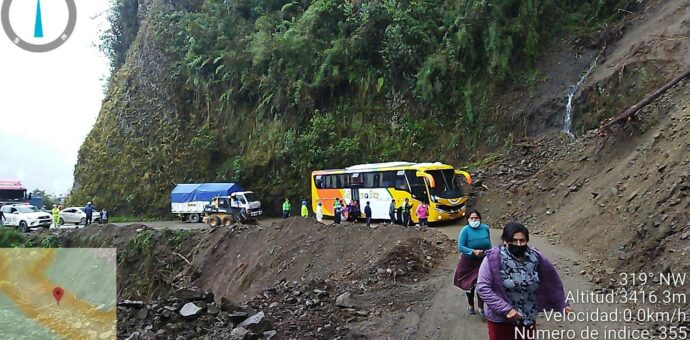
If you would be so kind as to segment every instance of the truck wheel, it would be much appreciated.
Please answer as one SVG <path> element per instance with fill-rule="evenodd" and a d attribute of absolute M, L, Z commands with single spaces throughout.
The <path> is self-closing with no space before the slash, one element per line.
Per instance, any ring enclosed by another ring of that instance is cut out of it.
<path fill-rule="evenodd" d="M 192 223 L 196 223 L 200 222 L 200 215 L 198 214 L 190 214 L 188 220 Z"/>
<path fill-rule="evenodd" d="M 221 221 L 219 217 L 215 216 L 212 216 L 208 218 L 208 222 L 209 226 L 214 227 L 216 227 L 220 225 L 221 223 Z"/>
<path fill-rule="evenodd" d="M 29 229 L 27 223 L 25 221 L 21 221 L 19 225 L 19 228 L 21 232 L 25 233 L 29 232 Z"/>
<path fill-rule="evenodd" d="M 61 217 L 60 217 L 58 222 L 60 226 L 61 225 L 64 225 L 65 223 L 64 219 Z"/>
<path fill-rule="evenodd" d="M 225 216 L 222 221 L 223 225 L 226 226 L 230 226 L 234 221 L 235 220 L 233 216 Z"/>

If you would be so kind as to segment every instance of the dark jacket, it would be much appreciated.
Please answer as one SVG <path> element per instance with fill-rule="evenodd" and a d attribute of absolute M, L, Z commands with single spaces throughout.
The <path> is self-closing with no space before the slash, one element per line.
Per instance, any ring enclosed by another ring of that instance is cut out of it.
<path fill-rule="evenodd" d="M 365 217 L 370 218 L 372 217 L 372 213 L 371 208 L 368 204 L 364 209 Z"/>

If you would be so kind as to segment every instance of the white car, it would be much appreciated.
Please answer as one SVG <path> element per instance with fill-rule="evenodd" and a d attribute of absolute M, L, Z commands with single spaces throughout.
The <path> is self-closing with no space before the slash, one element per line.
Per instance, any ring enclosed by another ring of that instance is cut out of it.
<path fill-rule="evenodd" d="M 68 207 L 59 212 L 59 222 L 61 226 L 67 223 L 74 223 L 75 225 L 86 224 L 86 215 L 84 207 Z M 94 210 L 92 216 L 92 220 L 95 221 L 100 220 L 100 212 Z"/>
<path fill-rule="evenodd" d="M 5 217 L 4 225 L 16 227 L 23 232 L 28 232 L 30 228 L 41 227 L 48 229 L 52 223 L 51 215 L 45 212 L 40 211 L 38 208 L 32 205 L 24 204 L 3 205 L 0 209 L 3 213 Z"/>

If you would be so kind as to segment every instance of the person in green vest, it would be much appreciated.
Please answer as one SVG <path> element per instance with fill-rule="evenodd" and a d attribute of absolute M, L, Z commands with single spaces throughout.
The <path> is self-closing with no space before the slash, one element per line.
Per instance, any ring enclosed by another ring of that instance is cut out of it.
<path fill-rule="evenodd" d="M 403 225 L 407 227 L 408 226 L 410 226 L 411 220 L 411 214 L 412 204 L 410 204 L 409 200 L 410 199 L 406 198 L 401 206 L 401 213 L 403 221 Z"/>
<path fill-rule="evenodd" d="M 52 211 L 53 222 L 55 227 L 57 227 L 59 224 L 59 213 L 60 211 L 56 204 L 54 204 L 51 213 Z"/>
<path fill-rule="evenodd" d="M 334 213 L 334 224 L 340 224 L 341 216 L 341 211 L 342 207 L 340 203 L 339 199 L 335 198 L 333 207 Z"/>
<path fill-rule="evenodd" d="M 301 210 L 301 217 L 306 218 L 308 217 L 308 214 L 307 201 L 305 200 L 302 201 Z"/>
<path fill-rule="evenodd" d="M 287 218 L 290 217 L 291 205 L 289 201 L 289 198 L 286 197 L 282 207 L 283 214 L 283 218 Z"/>

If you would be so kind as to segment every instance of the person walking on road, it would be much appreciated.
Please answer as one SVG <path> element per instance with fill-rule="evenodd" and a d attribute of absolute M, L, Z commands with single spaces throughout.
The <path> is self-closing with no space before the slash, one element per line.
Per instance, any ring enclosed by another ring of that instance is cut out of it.
<path fill-rule="evenodd" d="M 85 225 L 89 225 L 92 223 L 92 219 L 94 208 L 91 202 L 88 202 L 84 209 L 84 211 L 86 215 Z"/>
<path fill-rule="evenodd" d="M 346 221 L 349 222 L 354 222 L 354 209 L 355 211 L 354 204 L 355 200 L 351 200 L 350 203 L 344 206 L 343 212 L 346 217 Z"/>
<path fill-rule="evenodd" d="M 100 221 L 101 225 L 104 225 L 108 223 L 108 213 L 104 207 L 100 212 Z"/>
<path fill-rule="evenodd" d="M 389 208 L 389 214 L 391 226 L 392 225 L 396 223 L 396 213 L 397 207 L 396 209 L 395 199 L 392 199 Z"/>
<path fill-rule="evenodd" d="M 315 211 L 317 221 L 320 223 L 324 222 L 323 221 L 323 207 L 321 202 L 319 201 L 317 204 L 316 213 Z"/>
<path fill-rule="evenodd" d="M 454 280 L 456 286 L 466 291 L 468 306 L 468 313 L 471 315 L 476 315 L 474 299 L 476 285 L 480 266 L 484 257 L 485 251 L 491 248 L 490 231 L 489 226 L 481 223 L 481 214 L 476 210 L 472 209 L 468 215 L 468 224 L 463 227 L 460 232 L 458 238 L 458 249 L 461 253 Z M 480 316 L 484 317 L 484 304 L 482 299 L 477 292 L 477 304 Z"/>
<path fill-rule="evenodd" d="M 342 207 L 339 200 L 335 198 L 333 207 L 334 213 L 334 224 L 340 224 L 341 216 L 341 211 Z"/>
<path fill-rule="evenodd" d="M 412 206 L 409 202 L 409 198 L 405 198 L 405 199 L 402 206 L 401 207 L 401 213 L 404 227 L 408 227 L 410 225 L 411 221 L 411 212 Z"/>
<path fill-rule="evenodd" d="M 302 201 L 301 210 L 301 217 L 306 218 L 308 218 L 308 214 L 307 201 L 305 200 Z"/>
<path fill-rule="evenodd" d="M 289 198 L 286 197 L 284 202 L 282 206 L 283 218 L 287 218 L 290 217 L 291 205 L 289 201 Z"/>
<path fill-rule="evenodd" d="M 510 222 L 505 226 L 501 237 L 503 244 L 490 249 L 485 252 L 485 259 L 480 266 L 477 284 L 477 290 L 480 296 L 484 301 L 486 306 L 485 310 L 490 340 L 527 339 L 534 338 L 531 336 L 523 337 L 519 334 L 531 335 L 536 331 L 536 320 L 540 311 L 549 310 L 558 310 L 573 313 L 572 307 L 567 303 L 562 281 L 554 266 L 541 252 L 528 246 L 529 238 L 528 228 L 517 222 Z"/>
<path fill-rule="evenodd" d="M 428 222 L 429 210 L 428 205 L 424 202 L 423 202 L 417 207 L 416 212 L 417 216 L 419 220 L 419 226 L 422 227 L 426 227 L 428 226 Z"/>
<path fill-rule="evenodd" d="M 360 205 L 359 200 L 354 200 L 353 205 L 353 209 L 351 213 L 353 215 L 352 218 L 352 222 L 357 222 L 358 219 L 361 218 L 361 209 Z"/>
<path fill-rule="evenodd" d="M 365 206 L 364 211 L 366 222 L 367 227 L 370 227 L 371 220 L 372 216 L 372 212 L 369 201 L 367 201 Z"/>
<path fill-rule="evenodd" d="M 60 211 L 57 205 L 55 204 L 53 204 L 53 209 L 51 210 L 53 222 L 53 225 L 56 227 L 60 226 L 59 225 L 59 213 Z"/>

